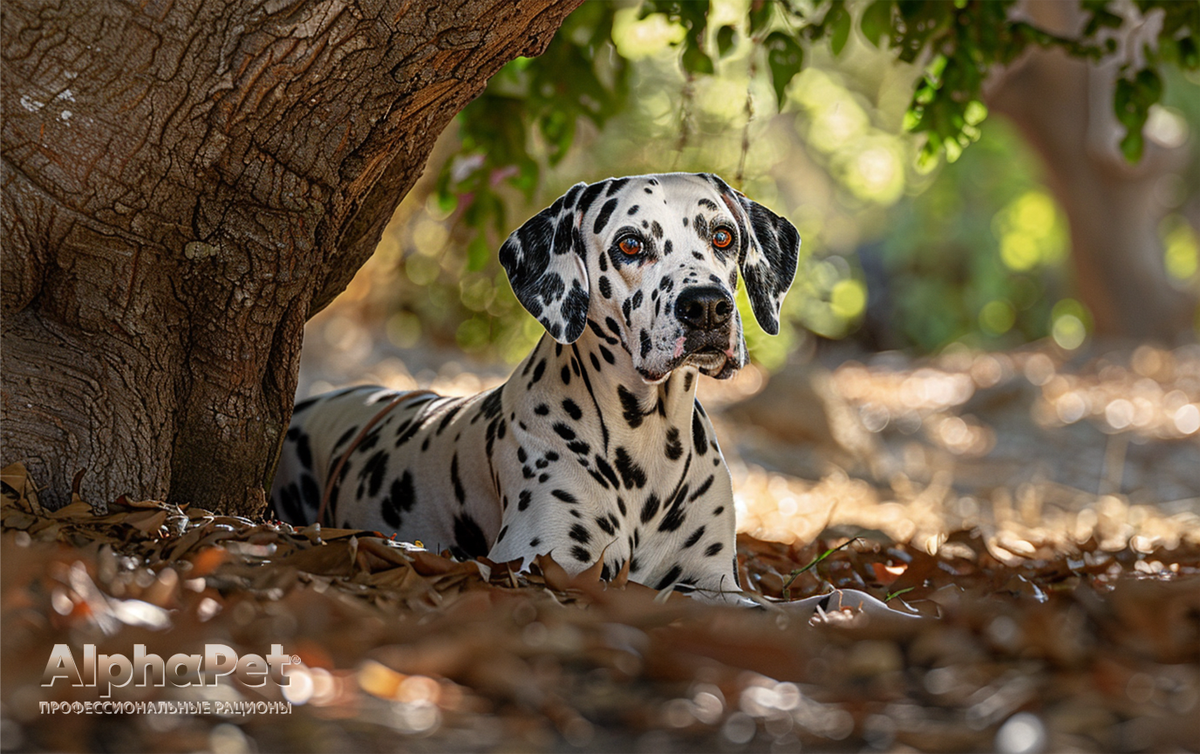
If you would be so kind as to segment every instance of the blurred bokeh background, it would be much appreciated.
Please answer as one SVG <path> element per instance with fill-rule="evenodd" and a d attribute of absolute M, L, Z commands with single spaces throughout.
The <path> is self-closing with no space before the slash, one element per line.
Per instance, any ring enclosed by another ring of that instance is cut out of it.
<path fill-rule="evenodd" d="M 1195 336 L 1200 177 L 1195 131 L 1200 124 L 1200 75 L 1168 68 L 1163 103 L 1152 108 L 1145 129 L 1148 151 L 1139 164 L 1128 165 L 1119 154 L 1116 121 L 1100 101 L 1111 94 L 1111 71 L 1042 51 L 988 81 L 976 143 L 923 167 L 917 155 L 925 139 L 905 132 L 904 119 L 921 66 L 904 64 L 853 34 L 839 57 L 816 44 L 777 107 L 771 79 L 757 70 L 752 40 L 737 38 L 712 75 L 686 75 L 679 59 L 685 28 L 663 14 L 606 4 L 573 14 L 545 57 L 513 62 L 443 137 L 423 179 L 399 208 L 375 255 L 338 302 L 312 323 L 305 345 L 324 344 L 361 360 L 367 340 L 382 340 L 399 349 L 453 348 L 480 362 L 515 364 L 541 335 L 514 299 L 495 257 L 503 236 L 575 183 L 619 175 L 678 170 L 715 172 L 796 224 L 803 238 L 801 267 L 785 306 L 786 324 L 780 338 L 764 338 L 748 316 L 753 357 L 769 371 L 820 342 L 839 342 L 867 351 L 898 349 L 911 354 L 934 354 L 953 344 L 988 350 L 1011 348 L 1048 338 L 1068 352 L 1082 348 L 1092 336 L 1149 336 L 1168 346 Z M 1097 216 L 1151 231 L 1148 237 L 1122 238 L 1124 259 L 1112 266 L 1100 248 L 1072 248 L 1073 225 L 1100 225 Z M 1140 323 L 1124 317 L 1110 290 L 1113 274 L 1124 289 L 1132 288 L 1149 314 L 1158 300 L 1190 298 L 1187 312 L 1173 321 Z M 1069 136 L 1082 128 L 1095 143 L 1079 144 L 1076 156 L 1053 144 L 1039 153 L 1036 130 L 1050 128 Z M 737 23 L 743 3 L 713 3 L 707 26 Z M 1157 256 L 1158 279 L 1139 275 L 1140 256 Z M 1082 113 L 1072 103 L 1080 87 L 1097 91 Z M 1037 102 L 1038 120 L 1022 112 L 1013 100 Z M 573 122 L 549 126 L 551 116 Z M 573 90 L 575 80 L 597 85 Z"/>

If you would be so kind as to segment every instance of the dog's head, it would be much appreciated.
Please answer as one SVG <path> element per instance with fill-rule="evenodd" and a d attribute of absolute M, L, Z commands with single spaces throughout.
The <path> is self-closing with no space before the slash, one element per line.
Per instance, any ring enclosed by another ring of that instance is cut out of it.
<path fill-rule="evenodd" d="M 748 357 L 734 297 L 739 269 L 744 279 L 755 317 L 766 332 L 776 334 L 781 303 L 795 275 L 800 239 L 792 224 L 734 190 L 714 175 L 673 173 L 604 180 L 593 184 L 580 183 L 511 234 L 498 255 L 519 301 L 561 344 L 578 340 L 589 319 L 618 334 L 638 373 L 648 382 L 658 382 L 682 365 L 691 364 L 707 375 L 726 379 L 746 363 Z"/>

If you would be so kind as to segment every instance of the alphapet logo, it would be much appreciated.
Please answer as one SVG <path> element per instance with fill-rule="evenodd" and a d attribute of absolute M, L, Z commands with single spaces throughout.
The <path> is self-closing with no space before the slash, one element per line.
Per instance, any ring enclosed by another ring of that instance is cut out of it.
<path fill-rule="evenodd" d="M 162 688 L 169 684 L 175 687 L 216 686 L 220 677 L 231 676 L 246 686 L 260 688 L 270 681 L 281 687 L 290 685 L 283 671 L 287 665 L 300 663 L 300 657 L 283 653 L 281 644 L 273 644 L 265 657 L 255 654 L 240 655 L 225 644 L 206 644 L 203 654 L 176 653 L 164 660 L 160 655 L 146 652 L 145 644 L 134 644 L 133 660 L 122 654 L 98 654 L 95 644 L 83 645 L 82 663 L 78 663 L 70 646 L 66 644 L 56 644 L 47 663 L 42 682 L 42 687 L 53 687 L 60 680 L 73 687 L 98 687 L 102 689 L 101 698 L 110 698 L 113 687 L 122 688 L 126 686 Z"/>

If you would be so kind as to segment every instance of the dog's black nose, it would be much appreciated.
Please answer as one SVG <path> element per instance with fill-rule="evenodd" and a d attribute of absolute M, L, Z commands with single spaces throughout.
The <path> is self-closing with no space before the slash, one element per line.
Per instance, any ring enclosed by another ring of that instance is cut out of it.
<path fill-rule="evenodd" d="M 721 289 L 714 286 L 686 288 L 676 301 L 675 309 L 677 318 L 690 329 L 702 331 L 711 331 L 726 325 L 732 317 L 734 306 L 732 298 Z"/>

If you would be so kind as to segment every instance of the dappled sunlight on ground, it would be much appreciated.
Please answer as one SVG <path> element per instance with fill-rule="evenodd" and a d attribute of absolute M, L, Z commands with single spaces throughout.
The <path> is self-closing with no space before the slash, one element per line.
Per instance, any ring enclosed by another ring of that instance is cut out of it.
<path fill-rule="evenodd" d="M 572 579 L 549 557 L 527 566 L 455 559 L 366 532 L 248 520 L 154 501 L 84 501 L 52 513 L 41 508 L 23 468 L 5 468 L 2 515 L 4 674 L 2 716 L 5 750 L 150 749 L 169 751 L 521 750 L 536 751 L 998 751 L 1003 752 L 1193 750 L 1200 733 L 1200 434 L 1192 413 L 1200 403 L 1200 351 L 1143 348 L 1087 359 L 1037 347 L 1007 355 L 958 351 L 918 363 L 891 353 L 831 364 L 790 366 L 770 378 L 753 367 L 726 383 L 704 380 L 701 390 L 733 472 L 738 519 L 737 566 L 743 590 L 765 609 L 715 607 L 632 583 L 598 583 L 596 572 Z M 300 661 L 287 669 L 288 686 L 256 688 L 228 678 L 211 687 L 114 688 L 115 702 L 223 703 L 225 712 L 101 715 L 40 712 L 40 703 L 83 704 L 101 699 L 96 687 L 40 686 L 51 647 L 62 642 L 126 654 L 136 641 L 164 657 L 219 641 L 244 654 L 280 644 Z M 500 383 L 507 368 L 467 368 L 460 359 L 369 346 L 361 362 L 339 348 L 306 350 L 302 394 L 362 381 L 464 395 Z M 811 618 L 787 600 L 819 599 L 836 589 Z M 261 707 L 290 703 L 287 717 Z M 887 615 L 864 612 L 869 598 Z"/>

